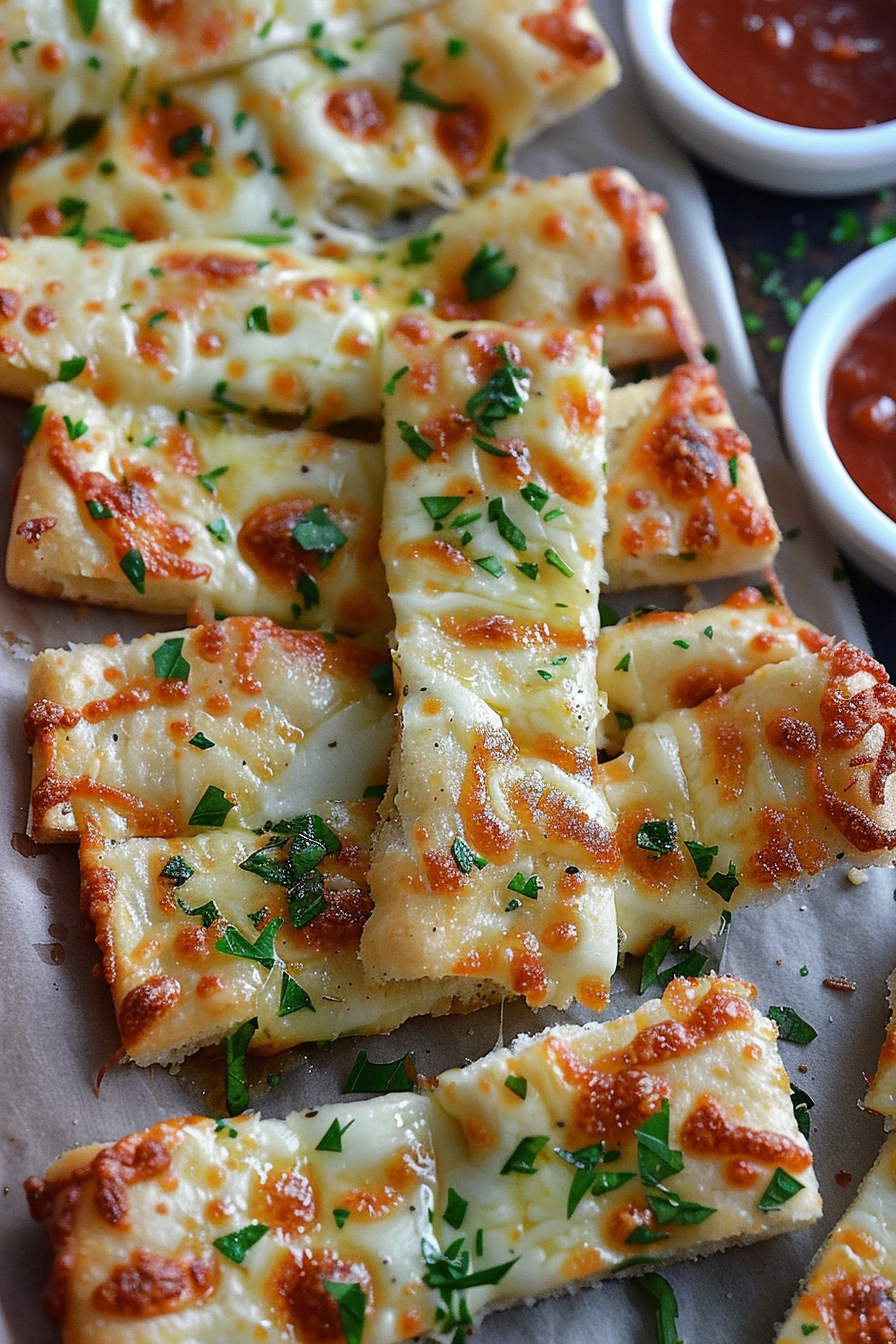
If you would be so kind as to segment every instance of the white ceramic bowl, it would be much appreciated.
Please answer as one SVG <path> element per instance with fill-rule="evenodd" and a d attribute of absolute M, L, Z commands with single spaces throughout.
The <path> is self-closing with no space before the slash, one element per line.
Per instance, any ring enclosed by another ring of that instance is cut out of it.
<path fill-rule="evenodd" d="M 896 297 L 896 239 L 862 254 L 830 279 L 804 311 L 788 343 L 783 366 L 781 392 L 782 416 L 793 459 L 814 507 L 842 550 L 865 571 L 886 587 L 896 592 L 896 523 L 871 502 L 851 478 L 837 454 L 827 430 L 826 415 L 827 389 L 832 366 L 853 335 L 874 313 Z"/>
<path fill-rule="evenodd" d="M 625 0 L 625 14 L 629 43 L 647 95 L 663 125 L 689 149 L 725 173 L 756 185 L 786 193 L 827 196 L 880 188 L 896 181 L 896 120 L 873 127 L 842 130 L 822 130 L 786 125 L 748 112 L 714 92 L 690 70 L 671 40 L 669 20 L 673 0 Z"/>

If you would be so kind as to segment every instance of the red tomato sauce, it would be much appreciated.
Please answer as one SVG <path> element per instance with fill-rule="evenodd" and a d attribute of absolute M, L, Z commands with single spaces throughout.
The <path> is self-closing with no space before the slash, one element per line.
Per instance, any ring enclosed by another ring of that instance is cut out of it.
<path fill-rule="evenodd" d="M 828 429 L 835 448 L 850 475 L 865 495 L 896 521 L 896 300 L 891 300 L 855 333 L 836 361 L 829 381 L 827 412 Z"/>
<path fill-rule="evenodd" d="M 896 0 L 674 0 L 671 16 L 671 37 L 683 60 L 705 84 L 731 102 L 765 118 L 792 125 L 823 129 L 850 129 L 896 120 Z"/>

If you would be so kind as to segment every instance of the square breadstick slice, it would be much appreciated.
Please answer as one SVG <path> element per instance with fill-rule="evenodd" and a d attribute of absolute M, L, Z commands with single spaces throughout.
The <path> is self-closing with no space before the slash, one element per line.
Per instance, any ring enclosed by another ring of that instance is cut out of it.
<path fill-rule="evenodd" d="M 180 417 L 165 408 L 108 407 L 90 393 L 62 382 L 41 390 L 41 422 L 30 444 L 18 486 L 7 556 L 7 577 L 12 586 L 43 596 L 182 615 L 197 607 L 208 615 L 264 615 L 276 621 L 382 639 L 394 623 L 378 549 L 383 475 L 381 445 L 304 430 L 263 430 L 240 418 Z M 123 556 L 137 551 L 145 569 L 138 587 L 122 568 Z"/>
<path fill-rule="evenodd" d="M 0 150 L 22 145 L 44 132 L 60 134 L 78 117 L 103 117 L 121 101 L 187 78 L 263 56 L 282 47 L 309 44 L 318 23 L 330 38 L 360 38 L 372 28 L 407 15 L 431 0 L 363 0 L 350 6 L 326 0 L 228 0 L 227 4 L 156 5 L 140 0 L 118 0 L 114 7 L 70 5 L 63 0 L 41 0 L 35 3 L 6 4 L 5 41 L 0 59 Z"/>
<path fill-rule="evenodd" d="M 843 642 L 756 670 L 740 685 L 711 697 L 695 708 L 667 712 L 630 730 L 624 754 L 602 768 L 599 781 L 618 817 L 615 838 L 622 859 L 616 886 L 617 915 L 626 951 L 642 955 L 657 936 L 674 927 L 677 940 L 707 936 L 725 913 L 752 901 L 767 901 L 841 861 L 851 865 L 890 864 L 896 844 L 896 783 L 890 744 L 896 734 L 896 695 L 884 668 L 863 651 Z"/>
<path fill-rule="evenodd" d="M 808 1146 L 796 1127 L 773 1024 L 754 1013 L 752 987 L 736 980 L 675 980 L 663 997 L 612 1023 L 556 1028 L 440 1076 L 426 1094 L 339 1103 L 280 1121 L 244 1114 L 231 1123 L 195 1118 L 166 1122 L 110 1146 L 76 1149 L 26 1185 L 34 1217 L 49 1220 L 58 1256 L 46 1302 L 69 1344 L 148 1344 L 159 1339 L 203 1342 L 250 1336 L 264 1323 L 290 1338 L 312 1319 L 335 1340 L 348 1302 L 363 1344 L 390 1344 L 419 1333 L 453 1334 L 487 1309 L 566 1290 L 650 1258 L 672 1261 L 798 1228 L 817 1219 L 821 1206 Z"/>
<path fill-rule="evenodd" d="M 584 1028 L 557 1027 L 441 1076 L 432 1101 L 462 1129 L 463 1141 L 450 1166 L 440 1167 L 440 1182 L 467 1203 L 457 1234 L 471 1250 L 479 1228 L 487 1258 L 515 1262 L 497 1286 L 468 1295 L 472 1310 L 557 1291 L 583 1279 L 599 1279 L 645 1257 L 685 1260 L 813 1222 L 822 1210 L 808 1146 L 795 1125 L 788 1083 L 776 1046 L 777 1028 L 753 1009 L 754 987 L 733 979 L 674 980 L 661 999 L 643 1004 L 632 1015 Z M 665 1143 L 663 1172 L 651 1169 L 652 1140 L 642 1127 Z M 772 1206 L 766 1197 L 783 1176 L 789 1198 Z"/>
<path fill-rule="evenodd" d="M 888 1137 L 877 1160 L 862 1183 L 856 1198 L 836 1225 L 811 1266 L 808 1276 L 775 1338 L 777 1344 L 803 1344 L 807 1336 L 816 1344 L 842 1344 L 846 1341 L 884 1342 L 896 1333 L 896 1135 Z"/>
<path fill-rule="evenodd" d="M 391 263 L 384 276 L 385 292 L 396 304 L 432 304 L 436 315 L 449 319 L 531 320 L 564 326 L 602 326 L 606 360 L 612 368 L 684 354 L 697 359 L 704 340 L 689 300 L 671 240 L 662 218 L 667 204 L 661 196 L 645 190 L 627 170 L 611 166 L 588 173 L 554 176 L 540 182 L 519 178 L 507 190 L 490 193 L 437 220 L 415 239 L 396 240 L 391 247 Z"/>
<path fill-rule="evenodd" d="M 100 133 L 75 148 L 44 146 L 20 159 L 11 188 L 12 232 L 30 231 L 59 216 L 58 200 L 71 200 L 72 184 L 77 183 L 77 222 L 86 233 L 105 227 L 121 228 L 140 237 L 224 237 L 279 228 L 332 231 L 333 223 L 359 228 L 375 227 L 400 210 L 434 202 L 447 210 L 463 199 L 465 191 L 502 179 L 508 154 L 529 134 L 592 100 L 618 80 L 618 61 L 585 2 L 558 11 L 555 0 L 495 0 L 485 9 L 478 0 L 446 0 L 437 6 L 372 33 L 362 45 L 327 30 L 318 42 L 249 64 L 214 79 L 192 80 L 153 98 L 140 89 L 112 110 Z"/>
<path fill-rule="evenodd" d="M 606 733 L 611 750 L 620 750 L 629 730 L 636 724 L 652 721 L 667 710 L 693 708 L 717 692 L 731 689 L 760 667 L 824 648 L 834 640 L 794 614 L 769 586 L 761 590 L 751 586 L 735 591 L 720 605 L 696 611 L 643 610 L 612 626 L 603 627 L 598 638 L 597 681 L 608 702 Z M 605 547 L 614 542 L 609 527 Z M 612 476 L 608 475 L 608 492 L 612 487 Z"/>
<path fill-rule="evenodd" d="M 76 840 L 85 809 L 95 813 L 106 836 L 174 836 L 221 825 L 251 827 L 314 810 L 322 800 L 358 800 L 367 788 L 381 783 L 391 721 L 370 671 L 377 667 L 388 676 L 383 653 L 342 638 L 282 629 L 264 618 L 234 618 L 172 634 L 152 634 L 125 645 L 114 635 L 109 643 L 40 652 L 32 665 L 26 728 L 34 759 L 30 828 L 36 841 Z"/>
<path fill-rule="evenodd" d="M 368 266 L 311 256 L 286 246 L 266 247 L 243 241 L 80 245 L 70 238 L 37 238 L 0 242 L 0 390 L 30 397 L 38 386 L 51 380 L 72 381 L 110 405 L 118 401 L 213 413 L 265 410 L 300 417 L 315 426 L 376 413 L 379 396 L 379 339 L 385 315 Z"/>
<path fill-rule="evenodd" d="M 410 337 L 399 322 L 384 351 L 386 470 L 382 551 L 395 612 L 399 715 L 387 797 L 374 847 L 370 884 L 375 908 L 365 930 L 361 956 L 371 975 L 383 978 L 458 975 L 485 976 L 536 1003 L 566 1003 L 574 994 L 593 1007 L 602 1006 L 616 957 L 611 885 L 603 866 L 612 847 L 609 811 L 592 785 L 601 703 L 595 680 L 596 597 L 601 576 L 603 409 L 607 378 L 594 337 L 569 331 L 522 330 L 486 324 L 451 328 L 428 318 Z"/>
<path fill-rule="evenodd" d="M 108 841 L 88 822 L 80 851 L 83 905 L 93 923 L 126 1052 L 137 1064 L 169 1063 L 234 1033 L 247 1019 L 258 1019 L 250 1050 L 267 1055 L 305 1042 L 388 1031 L 417 1014 L 436 1015 L 485 1002 L 483 990 L 472 981 L 371 984 L 364 975 L 358 954 L 361 932 L 371 907 L 366 876 L 376 803 L 324 803 L 317 814 L 289 819 L 290 827 L 279 834 L 226 830 L 176 838 Z M 327 852 L 311 865 L 323 835 Z M 309 866 L 301 881 L 295 870 Z"/>
<path fill-rule="evenodd" d="M 669 375 L 615 389 L 610 393 L 607 507 L 612 541 L 605 553 L 612 586 L 622 589 L 660 584 L 692 582 L 760 570 L 772 562 L 781 541 L 746 435 L 738 429 L 712 365 L 681 365 Z"/>
<path fill-rule="evenodd" d="M 106 1147 L 82 1148 L 59 1159 L 45 1181 L 28 1183 L 34 1216 L 48 1216 L 65 1249 L 56 1263 L 45 1304 L 69 1344 L 188 1344 L 261 1337 L 287 1340 L 308 1338 L 308 1322 L 314 1322 L 314 1338 L 343 1339 L 339 1292 L 349 1292 L 346 1305 L 356 1304 L 357 1332 L 366 1344 L 393 1344 L 433 1325 L 438 1298 L 424 1283 L 427 1266 L 423 1251 L 433 1240 L 430 1218 L 438 1196 L 438 1155 L 431 1124 L 433 1105 L 428 1097 L 394 1094 L 368 1101 L 345 1101 L 279 1120 L 247 1113 L 232 1122 L 198 1118 L 171 1120 Z M 67 1233 L 60 1222 L 63 1199 L 72 1209 Z"/>

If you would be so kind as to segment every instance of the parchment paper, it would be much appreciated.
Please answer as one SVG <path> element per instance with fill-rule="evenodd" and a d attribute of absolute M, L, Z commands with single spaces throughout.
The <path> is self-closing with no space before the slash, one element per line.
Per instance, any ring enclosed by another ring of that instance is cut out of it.
<path fill-rule="evenodd" d="M 97 1100 L 92 1087 L 98 1068 L 119 1044 L 106 987 L 92 973 L 98 955 L 78 909 L 75 847 L 33 848 L 24 840 L 29 769 L 21 727 L 30 655 L 41 647 L 96 640 L 113 628 L 130 638 L 148 629 L 144 618 L 32 600 L 0 586 L 0 744 L 6 779 L 0 807 L 0 1052 L 0 1341 L 5 1344 L 50 1344 L 58 1337 L 41 1315 L 40 1297 L 50 1264 L 46 1234 L 28 1219 L 20 1184 L 66 1149 L 95 1140 L 112 1140 L 174 1114 L 216 1110 L 221 1101 L 202 1091 L 211 1074 L 186 1065 L 179 1080 L 160 1069 L 112 1068 Z M 770 1339 L 822 1237 L 848 1204 L 883 1139 L 883 1121 L 856 1108 L 883 1037 L 886 978 L 896 961 L 894 873 L 879 869 L 862 887 L 850 884 L 843 869 L 772 906 L 736 914 L 724 967 L 757 983 L 760 1005 L 791 1004 L 816 1027 L 820 1037 L 809 1047 L 782 1045 L 791 1077 L 813 1097 L 812 1138 L 825 1205 L 825 1218 L 810 1230 L 665 1271 L 681 1304 L 679 1330 L 688 1343 L 759 1344 Z M 802 528 L 800 539 L 784 543 L 778 570 L 794 609 L 827 631 L 866 643 L 848 588 L 832 581 L 837 559 L 784 461 L 769 408 L 760 397 L 726 262 L 702 190 L 690 165 L 651 120 L 642 104 L 623 38 L 619 0 L 596 0 L 596 9 L 618 47 L 625 71 L 623 86 L 528 147 L 518 165 L 533 177 L 618 163 L 669 199 L 668 221 L 705 334 L 721 349 L 720 375 L 739 421 L 750 437 L 782 529 Z M 629 1281 L 610 1284 L 487 1318 L 473 1338 L 483 1344 L 644 1344 L 655 1339 L 652 1309 Z M 411 1047 L 427 1075 L 478 1056 L 523 1030 L 537 1030 L 562 1016 L 511 1005 L 462 1018 L 411 1022 L 389 1037 L 365 1042 L 375 1059 L 391 1059 Z M 334 1099 L 359 1046 L 354 1041 L 268 1063 L 284 1075 L 280 1085 L 261 1089 L 255 1102 L 267 1116 Z M 22 451 L 15 430 L 22 406 L 0 406 L 0 499 L 5 500 Z M 611 1015 L 625 1012 L 637 1001 L 625 969 L 616 977 Z M 835 993 L 821 984 L 831 974 L 857 981 L 855 994 Z M 735 584 L 719 583 L 704 588 L 707 603 L 721 599 Z M 6 536 L 9 507 L 3 507 L 0 535 Z"/>

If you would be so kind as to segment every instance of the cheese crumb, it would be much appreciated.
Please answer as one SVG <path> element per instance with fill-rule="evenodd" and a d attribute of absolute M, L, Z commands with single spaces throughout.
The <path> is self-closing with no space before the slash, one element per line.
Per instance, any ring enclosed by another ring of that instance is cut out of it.
<path fill-rule="evenodd" d="M 850 883 L 856 886 L 862 885 L 868 882 L 868 875 L 866 871 L 853 867 L 848 871 L 847 876 Z"/>

